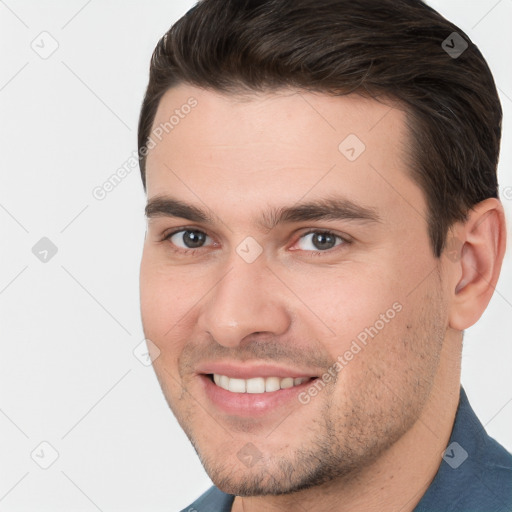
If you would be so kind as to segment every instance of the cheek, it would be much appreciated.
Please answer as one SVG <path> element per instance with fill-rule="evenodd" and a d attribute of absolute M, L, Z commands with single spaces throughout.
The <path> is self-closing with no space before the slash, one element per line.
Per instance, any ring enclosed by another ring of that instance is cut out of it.
<path fill-rule="evenodd" d="M 186 321 L 191 308 L 190 300 L 183 282 L 177 273 L 169 270 L 165 271 L 162 264 L 152 255 L 150 250 L 145 251 L 141 262 L 140 275 L 140 293 L 141 313 L 144 336 L 157 346 L 159 351 L 158 357 L 153 361 L 153 368 L 170 406 L 174 410 L 173 406 L 180 398 L 182 392 L 178 376 L 178 367 L 179 359 L 188 338 L 183 333 L 182 322 Z"/>
<path fill-rule="evenodd" d="M 377 265 L 357 264 L 348 264 L 342 267 L 329 269 L 321 268 L 306 273 L 298 272 L 288 273 L 287 281 L 293 284 L 293 290 L 302 303 L 305 317 L 310 325 L 314 325 L 318 334 L 329 346 L 329 351 L 335 356 L 360 335 L 364 338 L 364 331 L 376 324 L 379 331 L 387 327 L 396 316 L 396 312 L 403 300 L 400 284 L 394 276 L 389 273 L 389 268 L 381 268 Z M 384 321 L 380 318 L 384 314 Z"/>
<path fill-rule="evenodd" d="M 200 292 L 200 283 L 190 276 L 190 272 L 170 268 L 158 261 L 156 257 L 149 250 L 144 252 L 140 270 L 140 291 L 141 313 L 144 330 L 146 337 L 155 341 L 159 346 L 173 344 L 173 339 L 178 339 L 176 335 L 194 313 L 193 305 L 197 303 Z"/>

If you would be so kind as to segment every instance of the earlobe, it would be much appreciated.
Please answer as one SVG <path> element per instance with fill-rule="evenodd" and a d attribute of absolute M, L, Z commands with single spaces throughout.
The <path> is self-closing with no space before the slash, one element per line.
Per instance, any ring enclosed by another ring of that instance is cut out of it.
<path fill-rule="evenodd" d="M 462 331 L 475 323 L 483 313 L 491 298 L 498 280 L 505 251 L 506 239 L 506 232 L 503 208 L 500 201 L 494 198 L 489 198 L 479 203 L 469 212 L 467 221 L 459 226 L 455 235 L 458 257 L 451 259 L 456 266 L 454 270 L 458 279 L 454 288 L 450 313 L 450 327 Z"/>

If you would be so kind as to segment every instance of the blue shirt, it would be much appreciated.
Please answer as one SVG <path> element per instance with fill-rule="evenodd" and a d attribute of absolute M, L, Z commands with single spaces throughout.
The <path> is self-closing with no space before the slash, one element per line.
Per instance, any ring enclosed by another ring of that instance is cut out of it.
<path fill-rule="evenodd" d="M 463 388 L 461 388 L 459 403 L 449 443 L 443 455 L 443 459 L 435 477 L 431 484 L 414 510 L 414 512 L 512 512 L 512 455 L 503 447 L 488 435 L 472 409 Z M 195 502 L 180 512 L 230 512 L 235 496 L 226 494 L 213 486 Z"/>

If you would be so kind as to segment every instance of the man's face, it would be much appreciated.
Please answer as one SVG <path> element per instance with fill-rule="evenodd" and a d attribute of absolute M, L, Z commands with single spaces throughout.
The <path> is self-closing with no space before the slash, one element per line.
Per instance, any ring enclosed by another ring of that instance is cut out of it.
<path fill-rule="evenodd" d="M 279 494 L 314 486 L 366 468 L 415 425 L 436 383 L 441 350 L 448 323 L 442 264 L 433 256 L 427 233 L 427 210 L 422 191 L 409 177 L 403 149 L 408 145 L 404 113 L 385 104 L 353 95 L 337 97 L 289 91 L 240 98 L 182 85 L 167 92 L 160 103 L 153 130 L 166 123 L 178 108 L 179 115 L 147 157 L 147 196 L 151 207 L 141 267 L 141 305 L 145 336 L 161 351 L 153 364 L 166 399 L 198 453 L 211 479 L 225 491 L 239 495 Z M 204 212 L 203 218 L 189 214 L 183 204 Z M 192 96 L 195 108 L 182 108 Z"/>

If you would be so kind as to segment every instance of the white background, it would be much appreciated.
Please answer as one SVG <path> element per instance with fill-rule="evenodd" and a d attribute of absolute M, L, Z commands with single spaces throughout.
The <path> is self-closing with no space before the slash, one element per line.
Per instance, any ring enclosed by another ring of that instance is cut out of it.
<path fill-rule="evenodd" d="M 159 37 L 193 5 L 192 1 L 79 0 L 35 2 L 0 0 L 0 144 L 0 307 L 1 329 L 0 376 L 0 511 L 173 511 L 186 506 L 211 484 L 191 446 L 167 406 L 151 368 L 143 366 L 132 352 L 143 339 L 138 303 L 138 270 L 145 228 L 143 213 L 145 200 L 137 168 L 101 201 L 94 198 L 91 190 L 105 182 L 136 150 L 136 133 L 139 110 L 147 80 L 150 55 Z M 495 296 L 480 322 L 466 333 L 463 361 L 463 383 L 475 409 L 491 434 L 512 451 L 512 388 L 511 384 L 512 268 L 511 250 L 507 255 Z M 468 33 L 487 59 L 499 88 L 505 116 L 500 169 L 500 190 L 512 186 L 512 95 L 511 38 L 512 0 L 438 0 L 429 2 Z M 47 237 L 59 248 L 57 254 L 44 264 L 31 251 L 40 238 Z M 30 47 L 44 37 L 46 52 L 56 40 L 59 48 L 45 60 Z M 29 454 L 42 463 L 50 461 L 52 452 L 42 441 L 50 443 L 60 456 L 48 469 L 41 469 Z M 509 220 L 512 200 L 503 199 Z M 52 36 L 38 36 L 45 30 Z"/>

